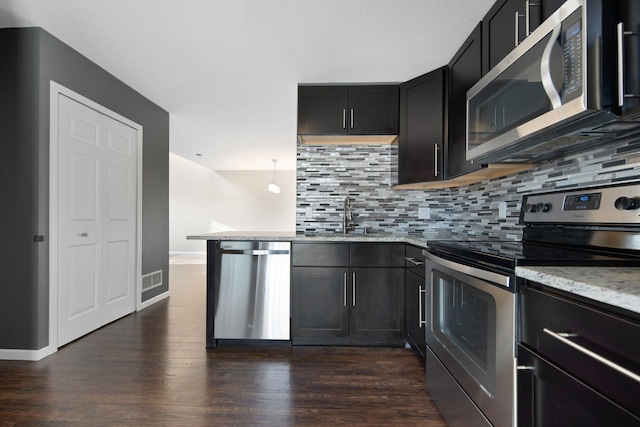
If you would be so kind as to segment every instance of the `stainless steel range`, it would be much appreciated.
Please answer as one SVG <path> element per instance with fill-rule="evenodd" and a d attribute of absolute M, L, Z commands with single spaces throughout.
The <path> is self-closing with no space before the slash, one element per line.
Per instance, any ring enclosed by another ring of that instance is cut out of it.
<path fill-rule="evenodd" d="M 520 223 L 525 225 L 522 241 L 431 241 L 426 251 L 427 309 L 427 389 L 451 426 L 515 426 L 517 421 L 516 372 L 518 317 L 517 293 L 522 281 L 515 276 L 516 266 L 640 266 L 640 182 L 527 195 L 522 200 Z"/>

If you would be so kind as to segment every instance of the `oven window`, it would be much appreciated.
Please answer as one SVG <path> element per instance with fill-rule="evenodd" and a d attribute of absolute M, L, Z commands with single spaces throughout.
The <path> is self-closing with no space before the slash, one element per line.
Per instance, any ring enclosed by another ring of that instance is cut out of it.
<path fill-rule="evenodd" d="M 491 395 L 495 394 L 496 338 L 496 306 L 495 299 L 489 294 L 480 290 L 469 283 L 455 279 L 438 271 L 433 271 L 434 285 L 434 333 L 444 347 L 456 360 L 459 365 L 464 369 Z"/>

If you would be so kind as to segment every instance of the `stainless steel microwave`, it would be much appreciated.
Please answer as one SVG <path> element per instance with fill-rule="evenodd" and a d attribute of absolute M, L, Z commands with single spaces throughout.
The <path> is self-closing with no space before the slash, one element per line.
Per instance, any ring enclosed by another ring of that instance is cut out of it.
<path fill-rule="evenodd" d="M 467 92 L 467 159 L 484 163 L 499 162 L 524 162 L 556 157 L 563 153 L 601 143 L 608 137 L 628 128 L 640 128 L 640 123 L 634 120 L 623 124 L 613 125 L 619 118 L 624 99 L 618 94 L 621 87 L 622 51 L 617 29 L 618 23 L 616 2 L 609 0 L 568 0 L 505 58 Z"/>

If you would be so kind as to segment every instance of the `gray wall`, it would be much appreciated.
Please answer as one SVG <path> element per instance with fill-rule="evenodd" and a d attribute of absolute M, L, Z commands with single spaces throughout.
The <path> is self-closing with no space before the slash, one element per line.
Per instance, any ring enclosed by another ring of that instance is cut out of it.
<path fill-rule="evenodd" d="M 0 30 L 0 96 L 0 121 L 2 133 L 0 178 L 3 184 L 0 189 L 0 200 L 4 201 L 0 214 L 1 233 L 0 242 L 0 349 L 38 349 L 48 345 L 48 296 L 49 146 L 49 81 L 52 80 L 102 105 L 143 126 L 142 274 L 163 269 L 164 285 L 153 289 L 142 297 L 147 299 L 168 290 L 169 208 L 168 154 L 169 150 L 169 117 L 168 113 L 51 35 L 39 28 Z M 35 244 L 32 237 L 37 234 L 45 236 L 45 242 Z"/>

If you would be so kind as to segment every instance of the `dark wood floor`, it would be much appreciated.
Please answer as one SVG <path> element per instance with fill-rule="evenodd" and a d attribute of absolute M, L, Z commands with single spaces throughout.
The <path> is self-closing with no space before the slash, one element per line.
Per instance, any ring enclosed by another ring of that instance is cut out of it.
<path fill-rule="evenodd" d="M 39 362 L 0 361 L 0 426 L 27 425 L 172 425 L 258 425 L 273 426 L 350 424 L 375 426 L 420 425 L 436 427 L 447 426 L 424 388 L 424 370 L 409 349 L 381 348 L 242 346 L 223 346 L 211 351 L 204 350 L 205 329 L 204 292 L 205 269 L 203 265 L 171 265 L 172 297 L 138 313 L 128 316 L 62 348 L 55 354 Z"/>

